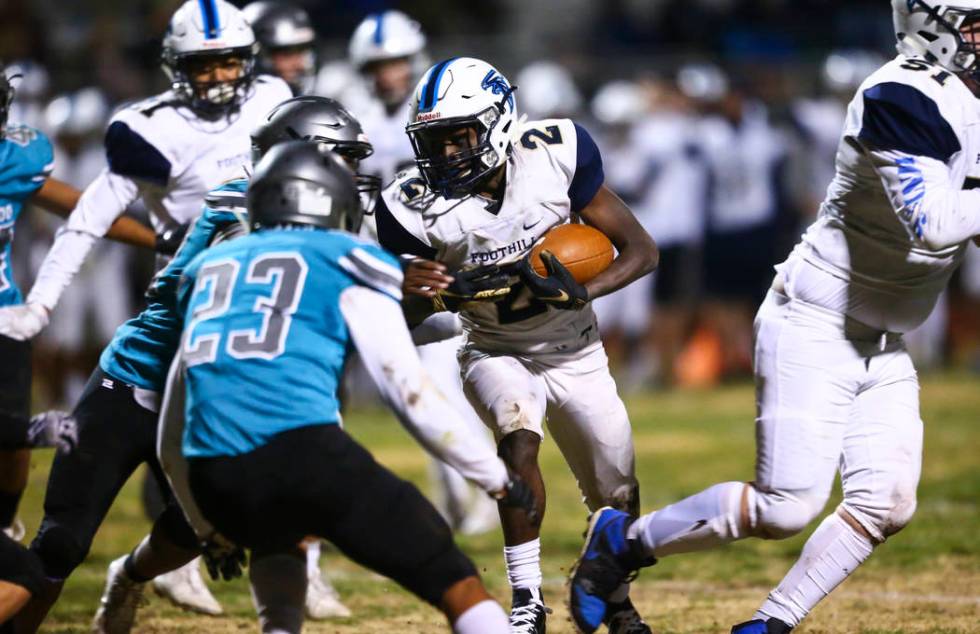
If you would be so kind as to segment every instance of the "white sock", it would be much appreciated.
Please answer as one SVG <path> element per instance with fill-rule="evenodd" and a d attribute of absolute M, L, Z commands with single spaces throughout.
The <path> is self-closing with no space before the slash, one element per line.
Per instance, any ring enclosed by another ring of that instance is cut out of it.
<path fill-rule="evenodd" d="M 306 566 L 308 578 L 313 578 L 319 576 L 321 571 L 319 563 L 321 555 L 321 544 L 319 539 L 306 542 Z"/>
<path fill-rule="evenodd" d="M 755 489 L 743 482 L 729 482 L 716 485 L 669 506 L 641 517 L 630 526 L 626 534 L 629 539 L 640 539 L 650 554 L 658 558 L 668 555 L 709 549 L 748 536 L 742 525 L 741 514 L 742 498 L 748 488 L 749 509 L 755 509 Z"/>
<path fill-rule="evenodd" d="M 306 568 L 303 557 L 293 554 L 282 553 L 253 558 L 249 566 L 249 574 L 252 596 L 263 634 L 297 634 L 301 631 L 304 619 L 304 613 L 307 584 Z"/>
<path fill-rule="evenodd" d="M 457 634 L 507 634 L 510 628 L 508 616 L 499 604 L 492 600 L 485 600 L 473 606 L 457 618 L 453 625 L 453 632 Z"/>
<path fill-rule="evenodd" d="M 869 538 L 858 533 L 835 512 L 826 517 L 807 541 L 798 560 L 777 587 L 771 593 L 754 618 L 777 618 L 791 627 L 796 627 L 814 606 L 849 576 L 872 553 L 873 544 Z"/>
<path fill-rule="evenodd" d="M 535 589 L 540 587 L 542 583 L 542 574 L 540 564 L 540 538 L 514 546 L 504 546 L 504 553 L 508 577 L 511 587 L 516 588 Z"/>

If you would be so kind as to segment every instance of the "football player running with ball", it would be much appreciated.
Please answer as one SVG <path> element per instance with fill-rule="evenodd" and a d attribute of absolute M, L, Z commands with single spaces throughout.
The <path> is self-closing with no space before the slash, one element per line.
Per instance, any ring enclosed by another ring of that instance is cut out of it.
<path fill-rule="evenodd" d="M 406 311 L 458 310 L 466 337 L 459 356 L 466 396 L 498 440 L 498 451 L 510 468 L 532 487 L 543 516 L 545 488 L 536 458 L 544 435 L 544 419 L 576 478 L 589 509 L 609 505 L 637 514 L 639 501 L 630 424 L 610 372 L 589 300 L 615 291 L 655 269 L 658 257 L 657 246 L 618 197 L 605 186 L 600 153 L 587 131 L 569 120 L 522 121 L 517 115 L 514 88 L 495 68 L 478 59 L 458 58 L 442 61 L 427 71 L 414 92 L 408 129 L 419 168 L 402 174 L 383 192 L 375 212 L 381 244 L 394 253 L 417 257 L 406 274 Z M 541 591 L 539 524 L 503 505 L 500 509 L 505 541 L 505 558 L 513 595 L 511 632 L 544 633 L 546 613 Z M 577 284 L 558 260 L 544 254 L 550 276 L 542 277 L 532 271 L 527 257 L 533 245 L 554 226 L 582 220 L 608 235 L 620 254 L 611 266 L 585 285 Z M 649 632 L 630 602 L 625 584 L 617 594 L 617 607 L 609 614 L 612 631 Z M 478 293 L 500 301 L 473 301 Z"/>
<path fill-rule="evenodd" d="M 444 612 L 454 631 L 463 634 L 505 634 L 508 628 L 506 613 L 487 594 L 472 563 L 453 543 L 451 529 L 417 489 L 382 467 L 342 429 L 337 390 L 349 350 L 356 347 L 385 399 L 420 442 L 506 504 L 532 515 L 535 504 L 528 486 L 510 477 L 501 459 L 465 433 L 450 405 L 431 382 L 414 349 L 400 306 L 402 273 L 396 257 L 355 236 L 363 213 L 353 175 L 337 155 L 302 140 L 275 146 L 258 165 L 246 195 L 251 235 L 210 248 L 185 269 L 178 298 L 185 325 L 181 354 L 187 388 L 183 448 L 191 493 L 205 519 L 232 542 L 262 552 L 282 552 L 311 534 L 329 540 L 353 560 L 392 579 Z"/>
<path fill-rule="evenodd" d="M 921 464 L 923 424 L 919 412 L 919 384 L 901 336 L 926 319 L 980 228 L 980 164 L 980 137 L 976 133 L 980 120 L 980 0 L 964 0 L 944 5 L 920 0 L 892 0 L 899 55 L 864 81 L 850 105 L 837 157 L 837 172 L 818 216 L 788 259 L 781 266 L 755 321 L 756 424 L 757 452 L 755 481 L 722 483 L 636 520 L 611 508 L 592 515 L 583 554 L 571 576 L 569 601 L 578 630 L 592 633 L 599 625 L 619 581 L 658 557 L 713 548 L 742 538 L 784 539 L 800 532 L 823 511 L 837 473 L 842 477 L 843 502 L 819 524 L 793 567 L 749 621 L 732 627 L 736 634 L 784 634 L 797 627 L 812 609 L 871 555 L 874 549 L 908 524 L 914 512 Z"/>

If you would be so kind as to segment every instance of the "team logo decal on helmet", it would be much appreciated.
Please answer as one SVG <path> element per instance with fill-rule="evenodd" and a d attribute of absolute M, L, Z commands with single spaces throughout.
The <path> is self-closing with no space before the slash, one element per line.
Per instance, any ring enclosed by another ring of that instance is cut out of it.
<path fill-rule="evenodd" d="M 254 58 L 257 49 L 254 35 L 242 12 L 224 0 L 188 0 L 173 15 L 163 42 L 162 65 L 176 95 L 199 113 L 222 114 L 238 106 L 245 99 L 254 77 Z M 236 60 L 239 67 L 233 78 L 220 78 L 209 80 L 201 80 L 195 76 L 197 71 L 230 59 Z"/>
<path fill-rule="evenodd" d="M 517 116 L 514 94 L 516 88 L 495 68 L 484 61 L 472 58 L 453 58 L 437 64 L 426 73 L 415 89 L 407 131 L 416 154 L 416 161 L 425 182 L 431 191 L 449 198 L 458 198 L 472 194 L 478 185 L 506 163 L 511 151 Z"/>

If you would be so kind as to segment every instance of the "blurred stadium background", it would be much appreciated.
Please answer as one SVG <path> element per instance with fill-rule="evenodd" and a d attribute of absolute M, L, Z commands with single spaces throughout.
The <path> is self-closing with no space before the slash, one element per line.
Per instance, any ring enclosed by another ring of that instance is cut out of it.
<path fill-rule="evenodd" d="M 609 182 L 627 200 L 665 251 L 664 271 L 601 304 L 600 324 L 633 416 L 645 507 L 665 503 L 717 479 L 752 473 L 751 318 L 772 273 L 814 215 L 833 172 L 833 160 L 846 106 L 861 80 L 894 52 L 889 3 L 884 0 L 415 0 L 294 0 L 310 13 L 320 38 L 318 92 L 343 99 L 364 88 L 346 60 L 348 37 L 364 15 L 388 8 L 401 9 L 423 24 L 432 60 L 463 54 L 487 58 L 519 86 L 518 108 L 533 116 L 574 116 L 601 140 Z M 836 612 L 818 612 L 810 631 L 978 631 L 980 563 L 975 542 L 977 473 L 975 424 L 980 415 L 980 249 L 974 248 L 929 323 L 908 338 L 921 372 L 936 374 L 923 385 L 924 411 L 946 427 L 929 430 L 921 516 L 892 558 L 872 565 L 836 605 L 864 620 L 860 626 L 833 624 Z M 160 37 L 179 0 L 3 0 L 0 4 L 0 58 L 22 75 L 11 117 L 47 131 L 58 146 L 56 175 L 82 189 L 102 168 L 101 134 L 114 106 L 167 89 L 158 62 Z M 71 406 L 117 325 L 140 309 L 143 290 L 153 270 L 153 255 L 105 243 L 67 292 L 35 349 L 35 406 Z M 664 576 L 676 579 L 640 604 L 668 617 L 669 631 L 715 631 L 753 606 L 799 551 L 799 539 L 665 566 Z M 134 490 L 127 490 L 96 544 L 92 562 L 80 571 L 55 619 L 64 632 L 84 628 L 97 600 L 107 561 L 131 547 L 145 527 Z M 584 510 L 576 503 L 573 483 L 551 446 L 545 466 L 554 495 L 548 522 L 556 540 L 545 547 L 546 574 L 557 580 L 575 551 Z M 433 616 L 403 597 L 392 604 L 386 586 L 339 563 L 341 593 L 360 592 L 352 607 L 375 606 L 377 626 L 361 623 L 322 631 L 387 631 L 407 623 L 436 623 Z M 388 463 L 424 483 L 424 465 L 417 450 L 368 406 L 351 428 Z M 26 289 L 58 225 L 44 212 L 23 214 L 14 253 Z M 464 541 L 503 596 L 498 535 Z M 171 609 L 151 609 L 143 631 L 201 631 Z M 24 511 L 29 530 L 38 516 L 48 456 L 41 452 Z M 251 623 L 246 591 L 219 594 L 235 616 L 227 632 Z M 878 630 L 860 595 L 904 597 L 880 607 L 888 626 Z M 726 270 L 757 270 L 755 286 L 728 286 Z M 908 599 L 922 588 L 952 600 Z M 694 609 L 710 613 L 689 628 L 685 615 Z M 728 585 L 734 569 L 748 570 L 735 586 Z M 929 625 L 952 615 L 948 629 Z M 894 585 L 897 570 L 909 581 Z M 549 560 L 549 547 L 562 553 Z"/>

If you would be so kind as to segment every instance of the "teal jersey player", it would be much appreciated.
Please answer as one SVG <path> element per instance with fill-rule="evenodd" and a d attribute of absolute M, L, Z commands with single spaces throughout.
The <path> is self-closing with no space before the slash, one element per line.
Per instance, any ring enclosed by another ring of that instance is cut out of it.
<path fill-rule="evenodd" d="M 13 278 L 10 265 L 11 245 L 13 241 L 15 224 L 25 201 L 37 192 L 44 184 L 53 169 L 53 152 L 50 140 L 41 132 L 25 125 L 9 125 L 0 144 L 0 306 L 22 304 L 22 295 Z"/>
<path fill-rule="evenodd" d="M 209 246 L 221 232 L 239 224 L 239 216 L 245 213 L 245 194 L 248 184 L 247 179 L 236 179 L 225 184 L 208 194 L 203 213 L 195 220 L 179 250 L 169 264 L 157 274 L 147 292 L 148 305 L 140 314 L 120 326 L 100 357 L 100 368 L 107 374 L 136 387 L 162 393 L 169 367 L 179 346 L 183 320 L 177 309 L 177 288 L 183 271 L 192 260 Z"/>
<path fill-rule="evenodd" d="M 377 246 L 340 231 L 281 228 L 267 230 L 216 246 L 200 256 L 185 269 L 180 295 L 186 325 L 183 353 L 188 386 L 184 455 L 189 458 L 240 455 L 264 445 L 272 436 L 291 429 L 340 422 L 337 389 L 350 343 L 349 332 L 339 307 L 341 293 L 354 285 L 364 285 L 399 301 L 401 273 L 397 259 Z"/>

